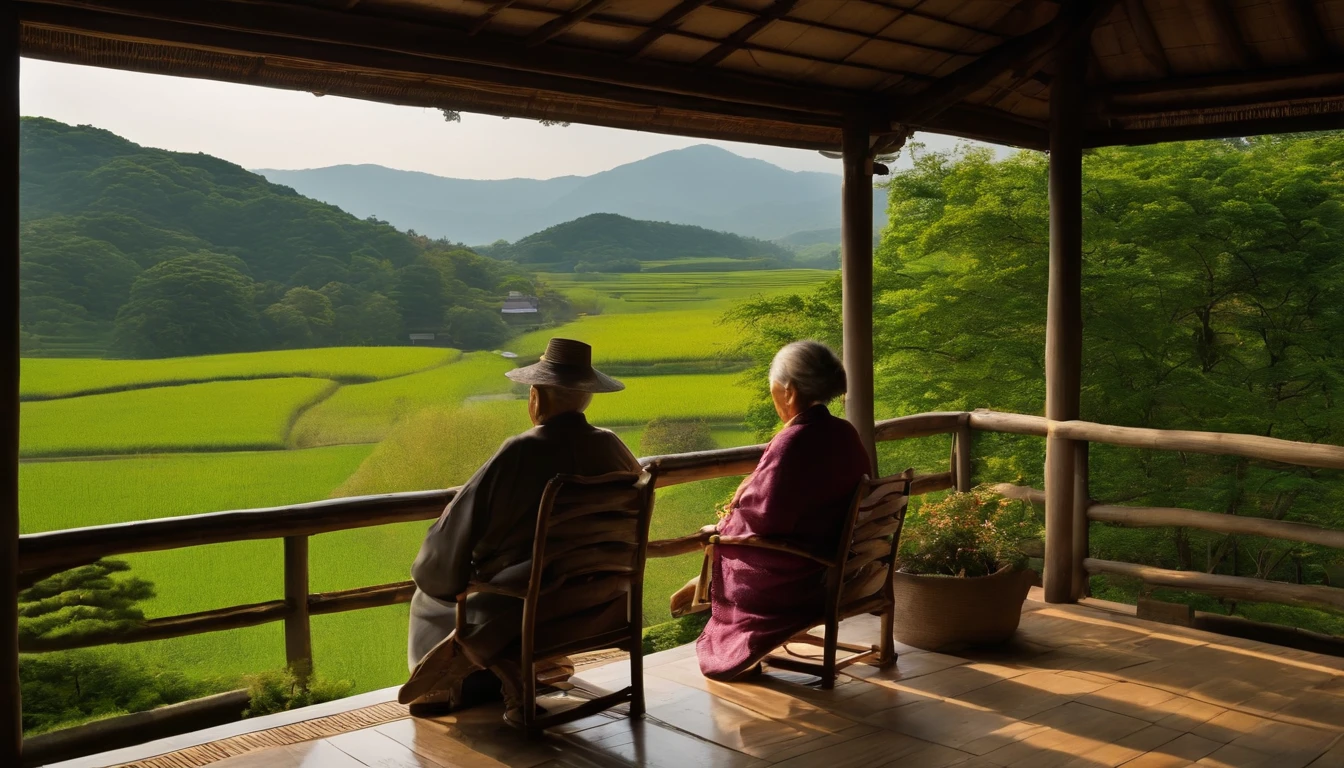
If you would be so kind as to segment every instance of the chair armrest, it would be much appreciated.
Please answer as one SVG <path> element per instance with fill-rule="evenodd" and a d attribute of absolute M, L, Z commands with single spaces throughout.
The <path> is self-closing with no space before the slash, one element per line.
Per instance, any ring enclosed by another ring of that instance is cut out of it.
<path fill-rule="evenodd" d="M 694 534 L 678 538 L 649 541 L 645 555 L 650 558 L 673 557 L 701 550 L 710 542 L 711 533 L 704 531 L 699 531 Z"/>
<path fill-rule="evenodd" d="M 487 583 L 472 583 L 461 593 L 457 596 L 456 601 L 460 604 L 464 603 L 466 599 L 472 593 L 495 594 L 522 599 L 526 599 L 526 589 L 511 588 Z"/>
<path fill-rule="evenodd" d="M 821 557 L 800 548 L 759 536 L 725 536 L 716 534 L 709 538 L 709 543 L 719 545 L 728 545 L 752 547 L 773 550 L 805 558 L 829 568 L 834 567 L 835 563 L 829 559 Z"/>

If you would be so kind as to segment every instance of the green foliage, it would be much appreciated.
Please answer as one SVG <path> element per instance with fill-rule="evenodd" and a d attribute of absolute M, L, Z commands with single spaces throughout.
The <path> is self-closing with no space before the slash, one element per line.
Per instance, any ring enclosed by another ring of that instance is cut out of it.
<path fill-rule="evenodd" d="M 117 352 L 130 357 L 171 357 L 192 354 L 210 354 L 244 351 L 260 345 L 261 330 L 253 303 L 254 291 L 251 279 L 214 254 L 203 253 L 169 260 L 152 267 L 139 276 L 132 287 L 129 300 L 118 313 L 113 344 Z"/>
<path fill-rule="evenodd" d="M 263 313 L 272 337 L 280 346 L 288 348 L 307 348 L 321 345 L 331 339 L 336 317 L 330 298 L 322 293 L 305 287 L 296 287 L 286 292 L 283 299 L 267 308 Z"/>
<path fill-rule="evenodd" d="M 333 382 L 317 379 L 290 378 L 251 381 L 213 382 L 164 388 L 137 390 L 21 404 L 20 455 L 26 457 L 114 454 L 167 450 L 200 450 L 284 448 L 294 412 L 323 398 L 336 386 Z"/>
<path fill-rule="evenodd" d="M 523 238 L 512 244 L 497 243 L 490 248 L 492 256 L 554 272 L 638 272 L 641 262 L 713 257 L 747 261 L 765 258 L 769 261 L 752 261 L 752 268 L 774 268 L 789 264 L 792 255 L 790 251 L 774 243 L 688 225 L 636 220 L 610 213 L 597 213 L 557 225 Z"/>
<path fill-rule="evenodd" d="M 910 573 L 964 577 L 979 577 L 989 575 L 1004 567 L 1024 568 L 1027 558 L 1020 550 L 1021 541 L 1041 535 L 1042 528 L 1036 520 L 1030 504 L 1008 500 L 982 487 L 969 492 L 953 492 L 936 501 L 923 503 L 908 515 L 901 537 L 900 562 L 902 569 Z"/>
<path fill-rule="evenodd" d="M 465 349 L 495 349 L 512 335 L 511 329 L 506 325 L 498 311 L 489 308 L 475 309 L 459 306 L 455 306 L 446 311 L 443 325 L 453 345 Z"/>
<path fill-rule="evenodd" d="M 1083 419 L 1120 425 L 1236 432 L 1336 444 L 1344 442 L 1344 421 L 1336 404 L 1344 370 L 1344 133 L 1098 149 L 1084 157 Z M 875 258 L 875 359 L 879 417 L 929 411 L 986 408 L 1038 414 L 1043 408 L 1048 236 L 1047 160 L 1026 151 L 1001 162 L 982 149 L 930 154 L 914 147 L 914 167 L 891 177 L 888 222 Z M 1129 503 L 1190 508 L 1338 526 L 1344 490 L 1337 474 L 1218 457 L 1093 446 L 1091 469 L 1095 497 Z M 1120 532 L 1094 524 L 1092 555 L 1211 572 L 1293 580 L 1321 580 L 1323 554 L 1303 545 L 1171 530 Z M 751 357 L 757 377 L 781 343 L 808 336 L 839 343 L 840 282 L 836 279 L 811 295 L 768 298 L 747 303 L 733 314 L 750 336 L 741 353 Z M 1043 441 L 978 435 L 974 454 L 978 478 L 1038 484 L 1042 481 Z M 918 463 L 945 461 L 945 448 L 929 446 Z M 766 427 L 764 387 L 757 392 L 756 427 Z"/>
<path fill-rule="evenodd" d="M 436 367 L 456 360 L 461 355 L 456 349 L 405 348 L 335 348 L 263 352 L 139 361 L 114 360 L 24 359 L 20 361 L 20 400 L 39 400 L 175 384 L 203 383 L 208 381 L 303 377 L 334 380 L 347 383 L 359 383 L 393 378 Z"/>
<path fill-rule="evenodd" d="M 578 311 L 590 314 L 662 312 L 692 309 L 723 311 L 734 307 L 744 300 L 813 288 L 829 279 L 831 274 L 825 271 L 802 269 L 743 271 L 739 261 L 715 258 L 643 262 L 644 272 L 635 274 L 545 274 L 547 284 L 568 297 Z M 666 274 L 663 268 L 681 265 L 693 271 Z M 583 307 L 596 305 L 596 311 Z M 728 327 L 723 333 L 732 333 Z"/>
<path fill-rule="evenodd" d="M 679 647 L 696 641 L 706 625 L 711 614 L 707 611 L 679 617 L 644 629 L 642 643 L 643 653 L 647 655 Z"/>
<path fill-rule="evenodd" d="M 717 447 L 709 425 L 703 421 L 679 421 L 663 418 L 651 420 L 644 431 L 639 446 L 641 456 L 650 456 L 711 450 Z"/>
<path fill-rule="evenodd" d="M 289 669 L 270 671 L 246 677 L 249 695 L 249 705 L 242 715 L 247 718 L 274 714 L 338 699 L 349 695 L 354 687 L 350 681 L 334 681 L 316 677 L 302 681 Z"/>
<path fill-rule="evenodd" d="M 100 650 L 52 653 L 20 656 L 19 667 L 23 705 L 23 734 L 28 737 L 93 720 L 148 710 L 164 705 L 182 702 L 225 690 L 228 686 L 217 678 L 195 679 L 180 672 L 112 656 Z"/>
<path fill-rule="evenodd" d="M 136 606 L 139 602 L 153 597 L 155 593 L 152 583 L 138 578 L 113 578 L 113 574 L 124 573 L 131 569 L 123 560 L 103 560 L 62 572 L 42 580 L 18 594 L 19 640 L 74 638 L 102 632 L 129 630 L 144 620 L 144 613 Z"/>

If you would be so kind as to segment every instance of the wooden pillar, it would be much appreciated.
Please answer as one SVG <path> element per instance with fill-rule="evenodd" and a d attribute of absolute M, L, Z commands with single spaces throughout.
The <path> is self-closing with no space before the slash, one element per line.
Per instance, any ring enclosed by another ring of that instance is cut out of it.
<path fill-rule="evenodd" d="M 873 192 L 868 121 L 859 119 L 849 122 L 843 133 L 842 245 L 842 289 L 843 355 L 848 387 L 845 403 L 846 417 L 857 430 L 869 454 L 875 476 L 880 475 L 876 458 L 874 434 L 873 347 L 873 227 L 872 214 Z"/>
<path fill-rule="evenodd" d="M 1073 495 L 1073 542 L 1072 599 L 1076 601 L 1090 595 L 1089 582 L 1089 575 L 1083 565 L 1084 559 L 1090 556 L 1090 524 L 1088 518 L 1088 509 L 1091 504 L 1089 467 L 1090 463 L 1090 443 L 1086 441 L 1075 441 Z"/>
<path fill-rule="evenodd" d="M 284 590 L 287 612 L 284 623 L 286 654 L 288 666 L 300 680 L 307 680 L 312 670 L 311 628 L 308 604 L 309 588 L 309 540 L 307 536 L 289 536 L 284 538 Z"/>
<path fill-rule="evenodd" d="M 7 285 L 2 289 L 9 299 L 2 302 L 9 326 L 0 343 L 0 358 L 10 361 L 0 377 L 1 432 L 0 467 L 0 585 L 0 665 L 0 764 L 19 766 L 22 746 L 21 698 L 18 673 L 17 604 L 18 539 L 19 533 L 18 482 L 19 367 L 18 224 L 19 88 L 18 20 L 13 3 L 5 3 L 3 14 L 3 61 L 0 90 L 3 94 L 3 127 L 0 131 L 0 178 L 10 179 L 0 199 L 3 239 L 8 245 Z"/>
<path fill-rule="evenodd" d="M 972 466 L 971 455 L 972 433 L 969 414 L 963 414 L 959 419 L 957 432 L 955 434 L 953 471 L 955 483 L 955 490 L 959 492 L 966 492 L 972 489 Z"/>
<path fill-rule="evenodd" d="M 1082 113 L 1087 55 L 1086 42 L 1064 44 L 1057 53 L 1056 75 L 1051 85 L 1050 116 L 1049 198 L 1050 225 L 1048 306 L 1045 349 L 1046 389 L 1046 418 L 1057 421 L 1079 419 L 1082 341 L 1081 286 L 1082 259 Z M 1047 453 L 1045 473 L 1046 525 L 1044 590 L 1047 603 L 1071 602 L 1074 596 L 1073 579 L 1076 558 L 1074 550 L 1074 496 L 1075 448 L 1072 441 L 1050 435 L 1047 439 Z"/>

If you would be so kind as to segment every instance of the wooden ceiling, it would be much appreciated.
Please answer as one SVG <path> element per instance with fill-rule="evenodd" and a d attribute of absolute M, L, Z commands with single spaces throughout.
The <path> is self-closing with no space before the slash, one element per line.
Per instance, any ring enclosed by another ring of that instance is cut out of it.
<path fill-rule="evenodd" d="M 839 148 L 841 127 L 859 117 L 879 135 L 915 128 L 1019 146 L 1045 148 L 1054 50 L 1060 45 L 1090 39 L 1084 121 L 1088 146 L 1344 127 L 1344 0 L 13 0 L 21 15 L 21 53 L 35 58 L 260 85 L 404 104 L 809 148 Z"/>

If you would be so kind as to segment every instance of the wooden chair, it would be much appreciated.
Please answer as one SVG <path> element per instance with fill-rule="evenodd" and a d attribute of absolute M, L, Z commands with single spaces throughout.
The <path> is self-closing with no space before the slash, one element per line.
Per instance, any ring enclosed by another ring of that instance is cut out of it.
<path fill-rule="evenodd" d="M 740 537 L 713 535 L 708 538 L 708 543 L 762 548 L 785 552 L 811 560 L 825 567 L 825 602 L 822 615 L 807 629 L 791 637 L 782 647 L 795 643 L 821 646 L 823 655 L 820 662 L 799 656 L 771 654 L 763 662 L 780 668 L 819 676 L 824 689 L 833 688 L 838 671 L 858 662 L 874 659 L 879 667 L 896 661 L 893 632 L 895 613 L 892 575 L 907 507 L 913 470 L 901 474 L 872 481 L 865 477 L 858 485 L 845 520 L 835 555 L 826 558 L 781 542 L 758 536 Z M 881 637 L 877 645 L 865 646 L 838 642 L 839 622 L 860 614 L 876 614 L 881 616 Z M 704 568 L 696 604 L 707 598 L 709 568 Z M 812 635 L 809 631 L 819 626 L 825 627 L 822 638 Z M 838 650 L 848 651 L 850 655 L 837 660 Z M 713 556 L 712 549 L 706 549 L 706 563 Z"/>
<path fill-rule="evenodd" d="M 509 721 L 530 735 L 629 702 L 631 717 L 642 717 L 645 708 L 642 669 L 642 588 L 654 487 L 653 475 L 646 473 L 621 472 L 590 477 L 560 475 L 549 482 L 540 501 L 530 574 L 526 585 L 513 588 L 487 583 L 473 583 L 457 597 L 458 632 L 462 631 L 468 597 L 475 593 L 494 593 L 523 600 L 520 642 L 509 653 L 518 653 L 523 688 L 520 719 Z M 629 652 L 631 684 L 614 693 L 605 693 L 557 714 L 538 716 L 536 664 L 571 654 L 613 648 Z M 614 625 L 610 619 L 612 603 L 609 599 L 594 607 L 584 607 L 594 593 L 602 594 L 610 587 L 624 603 L 624 613 Z M 575 610 L 566 610 L 566 604 L 577 605 Z"/>

